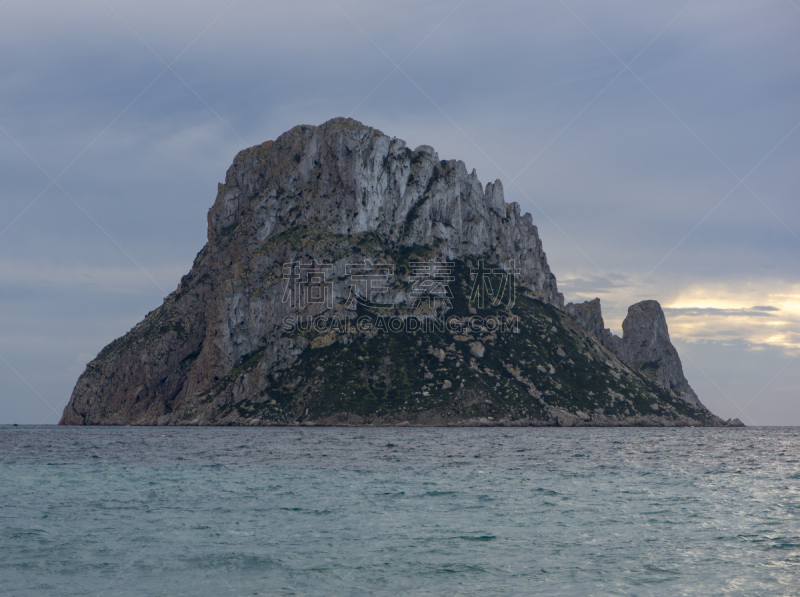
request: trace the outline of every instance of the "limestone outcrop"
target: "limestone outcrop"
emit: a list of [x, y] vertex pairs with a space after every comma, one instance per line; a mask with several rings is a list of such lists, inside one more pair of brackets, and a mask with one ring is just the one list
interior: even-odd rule
[[622, 359], [622, 339], [612, 333], [609, 329], [604, 327], [604, 321], [602, 315], [600, 299], [596, 298], [582, 303], [568, 303], [565, 307], [565, 311], [574, 318], [605, 347]]
[[461, 161], [440, 159], [429, 145], [410, 150], [404, 142], [350, 119], [337, 118], [318, 126], [298, 126], [276, 139], [238, 153], [208, 213], [208, 241], [174, 292], [125, 335], [105, 347], [80, 376], [60, 422], [64, 424], [217, 425], [317, 424], [378, 425], [642, 425], [725, 424], [697, 402], [683, 377], [660, 310], [648, 305], [631, 307], [629, 330], [622, 340], [604, 332], [599, 304], [564, 305], [531, 217], [505, 201], [500, 180], [483, 186]]
[[565, 311], [572, 316], [605, 347], [615, 354], [623, 363], [652, 380], [661, 387], [673, 393], [684, 401], [694, 405], [701, 405], [700, 401], [684, 376], [681, 362], [677, 351], [671, 343], [665, 316], [660, 304], [654, 300], [646, 300], [630, 306], [623, 324], [623, 337], [619, 338], [604, 327], [599, 297], [579, 304], [570, 303], [565, 306]]
[[626, 364], [652, 378], [658, 385], [675, 393], [682, 399], [692, 404], [699, 405], [699, 399], [684, 377], [681, 361], [676, 350], [670, 340], [665, 316], [659, 303], [654, 300], [646, 300], [630, 306], [623, 324], [623, 335], [621, 353], [624, 357]]

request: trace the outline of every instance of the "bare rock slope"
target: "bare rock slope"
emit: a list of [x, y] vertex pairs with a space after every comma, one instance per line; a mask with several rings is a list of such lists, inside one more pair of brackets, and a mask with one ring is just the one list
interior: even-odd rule
[[724, 425], [702, 406], [684, 378], [659, 305], [651, 300], [631, 307], [622, 340], [605, 332], [598, 302], [564, 306], [530, 214], [521, 215], [518, 204], [505, 204], [501, 181], [483, 186], [461, 161], [440, 161], [432, 147], [408, 148], [404, 142], [349, 119], [336, 118], [320, 126], [300, 126], [237, 155], [208, 214], [208, 241], [175, 291], [132, 330], [103, 349], [80, 376], [60, 423], [65, 424], [148, 424], [171, 425], [243, 424], [598, 425]]
[[574, 317], [610, 351], [629, 367], [655, 382], [659, 386], [674, 393], [690, 404], [702, 406], [697, 396], [684, 376], [680, 359], [676, 350], [670, 340], [665, 316], [659, 302], [652, 300], [643, 301], [629, 307], [627, 316], [623, 322], [623, 338], [613, 335], [610, 330], [604, 327], [599, 298], [578, 304], [568, 303], [564, 310]]

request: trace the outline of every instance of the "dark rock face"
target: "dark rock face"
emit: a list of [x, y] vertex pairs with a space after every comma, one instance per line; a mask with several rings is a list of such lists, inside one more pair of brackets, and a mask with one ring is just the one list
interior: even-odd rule
[[[504, 202], [501, 182], [485, 185], [459, 161], [440, 161], [434, 149], [424, 145], [412, 151], [401, 141], [349, 119], [335, 119], [320, 126], [302, 126], [237, 155], [208, 215], [208, 242], [174, 293], [132, 330], [103, 349], [80, 376], [60, 423], [65, 424], [207, 425], [211, 424], [624, 425], [723, 425], [695, 399], [683, 376], [660, 309], [631, 307], [629, 333], [622, 340], [604, 331], [599, 301], [566, 307], [567, 315], [531, 216]], [[368, 302], [356, 301], [356, 274], [375, 266], [383, 273]], [[441, 275], [418, 273], [425, 263], [443, 268]], [[484, 274], [500, 280], [484, 286]], [[316, 291], [322, 299], [308, 299]]]
[[654, 380], [658, 385], [675, 393], [682, 399], [692, 404], [699, 405], [699, 399], [684, 377], [681, 362], [677, 352], [670, 340], [665, 316], [659, 303], [653, 300], [646, 300], [631, 306], [623, 323], [623, 336], [621, 354], [624, 355], [626, 364]]
[[696, 394], [685, 379], [677, 351], [671, 343], [664, 313], [659, 303], [653, 300], [646, 300], [631, 306], [623, 323], [623, 338], [616, 337], [604, 326], [599, 298], [579, 304], [568, 303], [564, 310], [572, 316], [605, 347], [611, 351], [625, 364], [683, 400], [693, 405], [702, 406]]
[[622, 355], [622, 340], [618, 337], [612, 334], [609, 329], [605, 328], [601, 310], [600, 299], [596, 298], [579, 304], [570, 303], [565, 306], [565, 311], [575, 319], [606, 348], [619, 357]]

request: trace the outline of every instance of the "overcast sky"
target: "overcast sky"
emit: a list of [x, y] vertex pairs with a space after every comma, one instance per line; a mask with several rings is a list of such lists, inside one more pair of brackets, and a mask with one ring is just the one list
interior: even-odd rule
[[0, 0], [0, 423], [56, 423], [83, 367], [110, 341], [126, 332], [173, 290], [206, 240], [206, 213], [237, 150], [274, 138], [297, 124], [319, 124], [335, 116], [351, 116], [411, 145], [431, 144], [443, 159], [461, 159], [485, 183], [501, 178], [509, 201], [517, 201], [538, 226], [549, 261], [568, 302], [601, 297], [607, 327], [619, 334], [628, 305], [644, 299], [660, 300], [690, 383], [713, 413], [755, 425], [800, 425], [800, 11], [799, 0], [594, 1], [357, 0], [83, 1]]

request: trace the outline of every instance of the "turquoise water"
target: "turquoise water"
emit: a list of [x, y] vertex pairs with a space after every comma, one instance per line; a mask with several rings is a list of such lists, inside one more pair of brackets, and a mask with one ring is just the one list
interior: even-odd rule
[[742, 595], [800, 595], [800, 430], [784, 428], [710, 429], [634, 429], [194, 428], [112, 428], [0, 427], [0, 595], [185, 595], [189, 596], [246, 595]]

